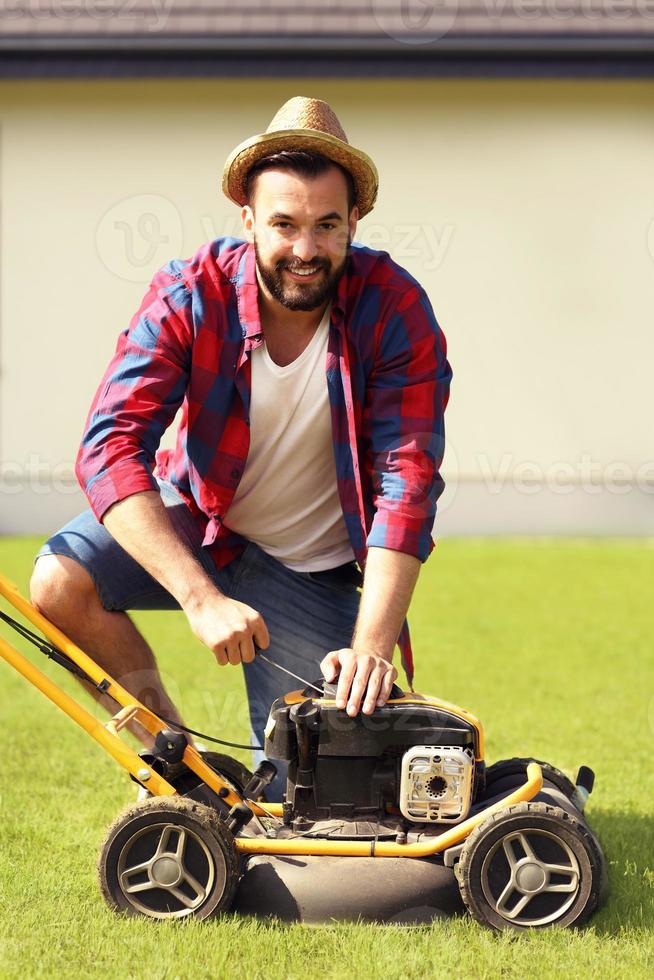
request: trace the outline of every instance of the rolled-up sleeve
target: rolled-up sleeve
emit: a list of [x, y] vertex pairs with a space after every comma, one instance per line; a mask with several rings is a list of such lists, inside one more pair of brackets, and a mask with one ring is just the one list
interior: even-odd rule
[[186, 393], [189, 378], [193, 332], [192, 327], [190, 292], [174, 269], [167, 267], [157, 273], [129, 327], [120, 334], [115, 351], [96, 393], [87, 417], [75, 469], [77, 478], [96, 517], [99, 521], [111, 505], [137, 492], [159, 489], [154, 476], [155, 454], [164, 431], [171, 423]]
[[381, 320], [374, 366], [368, 381], [363, 422], [363, 432], [368, 476], [372, 483], [374, 514], [367, 540], [367, 547], [382, 547], [410, 554], [424, 562], [433, 548], [432, 532], [438, 499], [445, 487], [440, 472], [445, 446], [444, 412], [448, 401], [452, 372], [447, 357], [446, 342], [425, 292], [415, 283]]

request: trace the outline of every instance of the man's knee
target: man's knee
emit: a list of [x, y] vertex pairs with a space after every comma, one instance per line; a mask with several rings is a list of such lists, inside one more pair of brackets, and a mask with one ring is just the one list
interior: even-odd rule
[[40, 613], [55, 622], [59, 619], [67, 619], [78, 614], [83, 609], [87, 614], [90, 606], [99, 604], [99, 599], [93, 580], [85, 568], [78, 562], [66, 556], [53, 554], [46, 554], [37, 558], [30, 582], [30, 597], [32, 603]]

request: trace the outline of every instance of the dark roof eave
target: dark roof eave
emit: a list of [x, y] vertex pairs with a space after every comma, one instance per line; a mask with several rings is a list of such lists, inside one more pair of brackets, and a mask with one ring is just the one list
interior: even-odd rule
[[141, 35], [71, 36], [46, 35], [32, 36], [0, 36], [0, 51], [6, 55], [62, 54], [105, 54], [113, 56], [157, 53], [190, 54], [220, 54], [231, 59], [264, 54], [271, 58], [305, 58], [313, 56], [374, 59], [382, 56], [386, 61], [435, 60], [444, 55], [489, 56], [500, 57], [504, 55], [567, 56], [597, 54], [602, 55], [654, 55], [654, 35], [574, 35], [564, 34], [531, 35], [448, 35], [429, 43], [413, 43], [366, 37], [303, 37], [299, 36], [269, 37], [184, 36], [150, 37]]
[[474, 78], [654, 78], [654, 35], [597, 37], [593, 36], [457, 36], [451, 34], [432, 44], [410, 44], [376, 38], [202, 37], [190, 36], [148, 37], [134, 36], [76, 37], [0, 38], [0, 79], [235, 78], [239, 79], [276, 78]]

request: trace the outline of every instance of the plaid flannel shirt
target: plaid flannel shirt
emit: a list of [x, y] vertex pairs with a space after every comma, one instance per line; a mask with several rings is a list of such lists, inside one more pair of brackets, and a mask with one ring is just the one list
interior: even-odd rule
[[[173, 483], [199, 523], [204, 543], [219, 568], [240, 554], [246, 542], [223, 525], [245, 466], [249, 449], [250, 352], [262, 344], [254, 247], [230, 237], [205, 244], [190, 261], [173, 261], [156, 274], [135, 317], [119, 337], [116, 350], [91, 405], [76, 463], [76, 475], [99, 522], [110, 505], [137, 492], [158, 489], [153, 470]], [[368, 547], [383, 547], [411, 554], [424, 561], [433, 547], [432, 532], [437, 500], [444, 487], [439, 471], [444, 449], [444, 415], [451, 377], [444, 338], [423, 288], [385, 253], [354, 244], [332, 305], [326, 370], [339, 496], [352, 548], [363, 569]], [[161, 436], [182, 405], [175, 450], [158, 450]], [[409, 681], [414, 671], [406, 623], [398, 640]]]

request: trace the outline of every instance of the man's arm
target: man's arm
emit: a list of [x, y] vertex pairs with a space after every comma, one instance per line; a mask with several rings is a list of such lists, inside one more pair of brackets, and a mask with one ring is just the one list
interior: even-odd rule
[[77, 478], [97, 519], [103, 521], [105, 512], [116, 502], [143, 491], [159, 491], [153, 472], [156, 453], [163, 433], [172, 422], [188, 388], [194, 330], [191, 293], [169, 266], [156, 273], [138, 311], [132, 319], [129, 327], [120, 334], [114, 354], [97, 389], [88, 414], [75, 468]]
[[261, 615], [246, 604], [230, 599], [220, 592], [187, 546], [175, 532], [159, 494], [153, 490], [134, 494], [112, 505], [104, 515], [103, 523], [114, 539], [178, 601], [198, 639], [213, 651], [219, 664], [251, 662], [255, 655], [254, 643], [265, 649], [269, 644], [268, 631]]
[[341, 668], [337, 698], [352, 716], [357, 713], [367, 678], [368, 692], [363, 700], [364, 713], [372, 712], [376, 704], [385, 703], [397, 673], [390, 663], [395, 645], [406, 615], [421, 563], [426, 560], [433, 546], [431, 534], [438, 498], [444, 487], [439, 471], [444, 449], [444, 412], [448, 401], [451, 370], [446, 354], [446, 344], [426, 294], [417, 284], [409, 282], [401, 293], [389, 293], [389, 305], [381, 314], [373, 368], [367, 380], [361, 432], [373, 517], [367, 540], [368, 553], [360, 614], [351, 651], [338, 651], [323, 660], [323, 672], [332, 681]]
[[196, 636], [214, 652], [219, 664], [249, 662], [254, 658], [254, 642], [265, 649], [270, 641], [262, 617], [248, 606], [223, 596], [174, 529], [162, 503], [153, 471], [156, 451], [163, 433], [172, 421], [187, 391], [194, 331], [192, 295], [172, 264], [157, 272], [129, 328], [121, 333], [113, 357], [98, 388], [90, 409], [76, 464], [76, 474], [97, 519], [103, 522], [116, 541], [179, 601]]
[[386, 549], [373, 547], [368, 552], [360, 608], [351, 648], [332, 652], [321, 662], [321, 669], [327, 681], [331, 682], [339, 675], [336, 697], [337, 708], [346, 708], [350, 716], [357, 715], [365, 693], [362, 710], [364, 714], [371, 714], [377, 705], [386, 702], [398, 673], [392, 662], [394, 647], [407, 613], [420, 568], [420, 561], [412, 555]]

